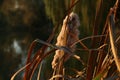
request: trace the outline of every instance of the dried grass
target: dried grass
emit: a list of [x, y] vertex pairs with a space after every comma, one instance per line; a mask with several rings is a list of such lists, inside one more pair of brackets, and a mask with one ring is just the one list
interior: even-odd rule
[[[93, 35], [80, 39], [78, 37], [79, 33], [78, 29], [79, 23], [77, 14], [73, 13], [71, 13], [72, 9], [77, 3], [79, 0], [75, 2], [75, 0], [72, 0], [70, 8], [67, 12], [67, 16], [65, 18], [63, 22], [63, 25], [61, 29], [60, 33], [58, 36], [56, 45], [50, 44], [50, 43], [53, 38], [55, 34], [56, 29], [58, 28], [57, 26], [54, 28], [52, 33], [49, 38], [46, 42], [38, 39], [34, 40], [31, 44], [30, 49], [29, 47], [26, 65], [16, 72], [11, 78], [11, 80], [14, 80], [17, 75], [22, 71], [25, 69], [24, 76], [24, 80], [32, 80], [32, 78], [39, 64], [43, 64], [41, 62], [52, 53], [56, 52], [54, 57], [53, 60], [52, 65], [53, 71], [51, 71], [52, 75], [51, 73], [49, 80], [105, 80], [103, 79], [109, 80], [113, 79], [115, 80], [119, 80], [120, 78], [120, 60], [118, 56], [116, 44], [120, 38], [118, 36], [115, 41], [114, 34], [115, 36], [113, 28], [117, 26], [116, 24], [116, 20], [120, 20], [115, 16], [120, 16], [117, 11], [120, 11], [118, 7], [116, 6], [120, 6], [120, 1], [118, 0], [116, 1], [115, 6], [112, 7], [109, 12], [101, 34], [100, 35], [98, 34], [101, 21], [102, 11], [103, 0], [102, 0], [97, 8], [97, 10], [94, 23], [93, 31]], [[70, 69], [69, 72], [74, 72], [74, 77], [72, 74], [72, 76], [66, 73], [67, 68], [64, 66], [66, 63], [66, 61], [72, 59], [71, 57], [73, 57], [78, 61], [80, 61], [80, 64], [78, 63], [80, 65], [83, 67], [83, 70], [78, 70], [75, 68]], [[89, 56], [88, 61], [87, 63], [82, 60], [80, 56], [73, 52], [77, 50], [79, 50], [79, 51], [83, 50], [88, 51]], [[36, 44], [40, 44], [40, 43], [44, 45], [35, 53], [35, 54], [33, 58], [31, 56], [33, 50], [36, 45]], [[90, 49], [82, 42], [88, 39], [91, 39], [91, 47]], [[40, 80], [41, 71], [41, 67], [45, 67], [43, 66], [42, 65], [39, 69], [38, 73], [37, 80]], [[79, 43], [82, 47], [82, 49], [79, 48], [77, 49], [75, 45]], [[51, 50], [47, 52], [46, 52], [48, 47], [51, 47]], [[74, 21], [75, 19], [75, 23]]]

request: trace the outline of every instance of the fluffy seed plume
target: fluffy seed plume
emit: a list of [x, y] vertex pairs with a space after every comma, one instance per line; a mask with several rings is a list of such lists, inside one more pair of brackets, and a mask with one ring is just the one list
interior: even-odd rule
[[[70, 13], [70, 14], [66, 16], [63, 22], [63, 24], [60, 32], [57, 38], [57, 41], [56, 46], [63, 46], [68, 47], [73, 53], [75, 49], [75, 44], [74, 46], [70, 46], [79, 39], [78, 35], [79, 37], [79, 32], [78, 28], [80, 25], [79, 18], [77, 14], [73, 12]], [[52, 62], [52, 67], [54, 70], [56, 66], [64, 55], [66, 55], [64, 51], [62, 50], [56, 50], [53, 61]]]

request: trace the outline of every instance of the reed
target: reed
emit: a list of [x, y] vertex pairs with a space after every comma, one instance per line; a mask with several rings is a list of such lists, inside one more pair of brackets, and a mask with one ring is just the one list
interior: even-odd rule
[[[118, 45], [119, 37], [115, 38], [115, 32], [114, 28], [116, 27], [120, 27], [119, 25], [120, 17], [119, 19], [120, 13], [119, 15], [120, 9], [120, 0], [116, 0], [116, 2], [114, 6], [110, 8], [110, 11], [109, 11], [103, 26], [102, 31], [103, 32], [99, 33], [99, 27], [100, 29], [102, 19], [101, 18], [103, 14], [103, 0], [100, 0], [100, 2], [97, 8], [94, 23], [93, 30], [93, 34], [90, 36], [85, 37], [82, 39], [79, 38], [79, 31], [78, 27], [80, 26], [80, 23], [78, 15], [76, 13], [72, 12], [72, 8], [77, 4], [79, 0], [75, 2], [75, 0], [72, 0], [71, 4], [70, 9], [67, 10], [67, 13], [65, 19], [63, 19], [63, 23], [60, 31], [56, 41], [57, 41], [55, 45], [50, 43], [51, 41], [54, 37], [58, 27], [56, 26], [53, 30], [52, 34], [50, 36], [47, 41], [44, 41], [37, 39], [32, 42], [28, 51], [28, 53], [26, 65], [16, 72], [11, 78], [11, 80], [15, 80], [15, 78], [21, 71], [25, 70], [23, 78], [25, 80], [32, 80], [33, 76], [35, 75], [35, 71], [36, 71], [38, 67], [39, 69], [37, 77], [37, 80], [40, 80], [42, 71], [41, 68], [45, 66], [42, 65], [42, 61], [49, 57], [50, 57], [51, 54], [55, 53], [52, 60], [51, 65], [52, 68], [50, 77], [46, 79], [53, 80], [105, 80], [103, 79], [110, 80], [119, 80], [120, 78], [120, 58], [118, 55], [118, 49], [116, 45]], [[65, 65], [68, 60], [73, 59], [73, 58], [78, 61], [79, 61], [77, 64], [82, 66], [84, 68], [80, 70], [78, 70], [75, 68], [69, 69], [69, 65], [67, 68]], [[86, 62], [80, 58], [83, 57], [79, 55], [74, 52], [80, 51], [79, 52], [85, 51], [89, 54], [88, 57], [86, 57], [88, 61]], [[31, 57], [32, 52], [36, 44], [42, 44], [43, 46], [35, 53], [34, 57]], [[88, 46], [90, 45], [86, 45], [83, 41], [88, 40], [90, 39], [91, 44], [89, 49]], [[83, 47], [77, 49], [75, 45], [79, 44]], [[73, 72], [74, 75], [70, 75], [65, 71], [69, 70], [69, 72]], [[47, 49], [49, 46], [50, 50], [48, 52]], [[40, 68], [39, 65], [39, 64], [41, 64]], [[47, 74], [47, 69], [46, 72]]]

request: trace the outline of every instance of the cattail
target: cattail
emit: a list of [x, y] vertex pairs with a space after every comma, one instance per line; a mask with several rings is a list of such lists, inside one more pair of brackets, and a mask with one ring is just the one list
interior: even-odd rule
[[[63, 46], [69, 48], [73, 53], [75, 51], [75, 47], [77, 46], [73, 45], [75, 46], [70, 46], [79, 39], [78, 35], [79, 37], [79, 32], [78, 28], [80, 25], [79, 19], [78, 15], [72, 12], [70, 14], [66, 16], [63, 22], [63, 24], [60, 32], [57, 38], [57, 41], [56, 46]], [[69, 54], [64, 54], [66, 53], [62, 50], [56, 50], [53, 61], [52, 62], [52, 67], [54, 70], [57, 64], [58, 64], [61, 59], [62, 58], [64, 58], [62, 57]]]

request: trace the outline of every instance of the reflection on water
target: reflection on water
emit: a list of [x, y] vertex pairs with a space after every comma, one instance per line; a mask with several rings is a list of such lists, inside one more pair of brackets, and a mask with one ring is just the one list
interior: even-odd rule
[[22, 51], [21, 47], [18, 42], [17, 40], [13, 40], [12, 48], [13, 47], [15, 51], [15, 53], [19, 53], [17, 54], [22, 53]]

